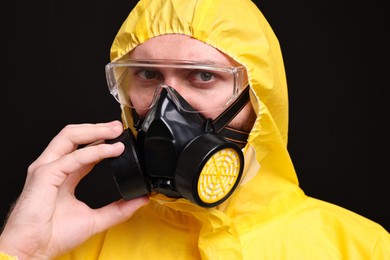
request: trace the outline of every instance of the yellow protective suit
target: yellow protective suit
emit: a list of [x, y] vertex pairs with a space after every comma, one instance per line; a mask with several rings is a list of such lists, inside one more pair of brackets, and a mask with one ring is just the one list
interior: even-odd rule
[[[153, 196], [149, 204], [140, 209], [126, 222], [99, 234], [59, 259], [165, 259], [327, 259], [390, 259], [390, 237], [388, 232], [378, 224], [338, 206], [306, 196], [299, 186], [296, 174], [287, 149], [288, 119], [288, 94], [283, 62], [279, 44], [272, 29], [255, 4], [247, 0], [143, 0], [138, 3], [118, 32], [111, 49], [111, 60], [118, 60], [137, 46], [155, 36], [174, 33], [189, 35], [214, 47], [227, 54], [246, 67], [252, 92], [251, 101], [257, 113], [257, 119], [244, 149], [245, 159], [244, 175], [240, 185], [229, 199], [217, 208], [206, 209], [195, 205], [183, 199], [170, 199], [161, 195]], [[131, 118], [124, 112], [123, 120], [131, 127]]]

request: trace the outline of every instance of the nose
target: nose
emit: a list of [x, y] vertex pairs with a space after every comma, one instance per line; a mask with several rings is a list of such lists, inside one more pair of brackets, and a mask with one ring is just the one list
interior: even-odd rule
[[197, 95], [197, 93], [194, 93], [194, 89], [195, 88], [191, 87], [191, 84], [188, 79], [189, 75], [188, 72], [174, 69], [168, 69], [162, 72], [161, 72], [163, 77], [163, 81], [166, 85], [171, 87], [175, 89], [178, 94], [185, 99], [188, 103], [193, 104]]
[[183, 83], [179, 78], [178, 76], [174, 75], [166, 75], [168, 76], [164, 76], [164, 83], [169, 86], [175, 89], [176, 91], [181, 92], [182, 87]]

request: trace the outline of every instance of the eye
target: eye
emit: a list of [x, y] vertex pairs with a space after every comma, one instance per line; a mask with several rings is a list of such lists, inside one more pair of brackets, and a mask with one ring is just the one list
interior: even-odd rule
[[205, 82], [210, 81], [214, 79], [214, 74], [206, 71], [199, 71], [195, 73], [194, 74], [194, 78], [195, 80]]
[[157, 71], [145, 69], [146, 70], [142, 70], [138, 72], [139, 77], [146, 80], [158, 79], [159, 77], [159, 73]]

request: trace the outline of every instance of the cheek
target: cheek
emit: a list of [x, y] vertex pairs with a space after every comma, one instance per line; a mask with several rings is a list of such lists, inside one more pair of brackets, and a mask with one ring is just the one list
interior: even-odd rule
[[223, 111], [224, 110], [220, 110], [216, 111], [206, 111], [202, 112], [202, 114], [205, 118], [209, 119], [207, 118], [211, 118], [213, 120], [219, 116]]
[[144, 118], [145, 118], [147, 113], [148, 113], [149, 109], [136, 109], [136, 113], [137, 113], [139, 117]]
[[256, 119], [256, 115], [252, 107], [251, 103], [248, 103], [240, 112], [228, 125], [229, 126], [236, 129], [248, 132], [251, 130]]

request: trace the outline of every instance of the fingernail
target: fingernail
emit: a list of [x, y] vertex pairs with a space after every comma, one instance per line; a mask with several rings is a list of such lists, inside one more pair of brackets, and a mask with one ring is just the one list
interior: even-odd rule
[[119, 141], [112, 144], [115, 148], [125, 145], [121, 142]]

